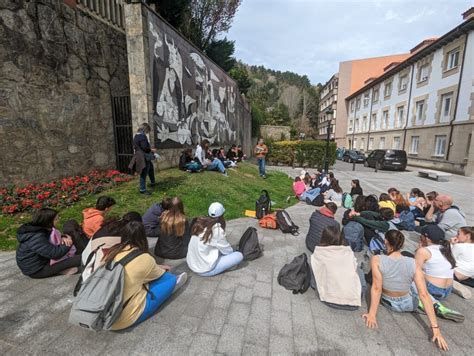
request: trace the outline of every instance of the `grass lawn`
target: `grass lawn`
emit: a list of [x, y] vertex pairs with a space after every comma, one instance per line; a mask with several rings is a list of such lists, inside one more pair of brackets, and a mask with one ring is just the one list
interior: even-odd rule
[[[198, 174], [190, 174], [174, 169], [170, 169], [158, 172], [156, 176], [158, 185], [153, 188], [153, 193], [150, 197], [139, 194], [138, 189], [138, 178], [97, 195], [88, 196], [72, 206], [61, 210], [60, 215], [62, 223], [72, 218], [82, 222], [82, 210], [87, 207], [93, 207], [98, 196], [105, 195], [113, 197], [117, 203], [109, 215], [121, 215], [129, 211], [136, 211], [143, 214], [153, 202], [160, 202], [164, 196], [179, 196], [185, 204], [185, 214], [190, 217], [207, 215], [207, 209], [210, 203], [217, 201], [221, 202], [226, 210], [225, 219], [231, 219], [242, 217], [245, 210], [255, 210], [255, 200], [259, 197], [261, 189], [268, 189], [275, 208], [284, 208], [294, 203], [295, 199], [287, 203], [286, 198], [293, 193], [291, 187], [292, 181], [285, 174], [271, 171], [266, 180], [259, 177], [257, 167], [249, 163], [240, 163], [239, 168], [229, 170], [229, 177], [225, 177], [217, 172], [205, 172]], [[24, 213], [11, 216], [0, 216], [0, 250], [12, 250], [16, 248], [16, 230], [23, 223], [29, 221], [30, 214]]]

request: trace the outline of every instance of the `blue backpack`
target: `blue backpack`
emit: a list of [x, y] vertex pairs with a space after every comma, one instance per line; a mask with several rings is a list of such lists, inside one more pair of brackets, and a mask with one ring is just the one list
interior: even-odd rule
[[415, 218], [414, 214], [410, 211], [406, 210], [401, 212], [399, 218], [400, 219], [400, 223], [396, 224], [396, 225], [399, 230], [414, 231], [415, 229]]
[[371, 240], [369, 244], [369, 250], [375, 255], [386, 254], [386, 247], [384, 242], [384, 238], [382, 233], [378, 233], [378, 234], [374, 236]]

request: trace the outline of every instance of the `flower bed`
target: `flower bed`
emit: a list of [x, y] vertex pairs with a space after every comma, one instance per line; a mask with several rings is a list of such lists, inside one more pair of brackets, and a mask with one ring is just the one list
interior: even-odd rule
[[45, 207], [58, 208], [69, 206], [78, 201], [83, 197], [92, 194], [98, 193], [113, 186], [132, 180], [133, 176], [123, 174], [115, 170], [107, 171], [93, 171], [84, 177], [77, 176], [65, 178], [48, 183], [40, 184], [32, 184], [22, 187], [14, 187], [0, 188], [0, 204], [3, 214], [12, 214], [25, 211], [31, 211]]

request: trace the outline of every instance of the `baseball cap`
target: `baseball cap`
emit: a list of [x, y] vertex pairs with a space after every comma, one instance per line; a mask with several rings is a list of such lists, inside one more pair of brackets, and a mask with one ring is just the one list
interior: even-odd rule
[[434, 224], [429, 224], [424, 226], [423, 227], [421, 233], [423, 235], [427, 236], [431, 241], [436, 242], [441, 241], [445, 239], [445, 234], [443, 230], [441, 228]]
[[208, 215], [211, 217], [220, 217], [225, 213], [225, 209], [221, 203], [217, 202], [213, 202], [209, 207], [208, 211]]

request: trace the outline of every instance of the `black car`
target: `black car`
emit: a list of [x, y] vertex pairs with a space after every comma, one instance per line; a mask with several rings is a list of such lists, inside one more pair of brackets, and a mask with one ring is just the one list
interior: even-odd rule
[[370, 167], [378, 169], [391, 169], [405, 171], [407, 164], [407, 153], [403, 150], [384, 150], [378, 149], [371, 152], [367, 158], [364, 164], [366, 167]]
[[366, 158], [364, 154], [362, 152], [355, 150], [347, 150], [349, 151], [345, 151], [342, 157], [342, 159], [343, 161], [353, 163], [353, 162], [360, 163], [364, 162]]

